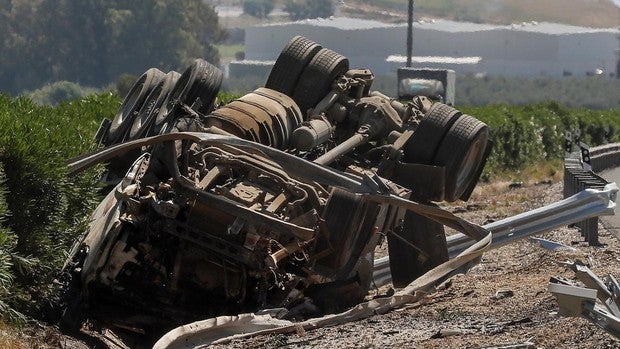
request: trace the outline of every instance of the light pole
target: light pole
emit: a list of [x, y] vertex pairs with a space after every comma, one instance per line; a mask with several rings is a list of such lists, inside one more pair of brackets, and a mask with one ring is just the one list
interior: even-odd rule
[[412, 59], [412, 41], [413, 19], [413, 8], [414, 2], [413, 0], [409, 0], [408, 7], [408, 21], [407, 44], [407, 58], [406, 67], [411, 67]]

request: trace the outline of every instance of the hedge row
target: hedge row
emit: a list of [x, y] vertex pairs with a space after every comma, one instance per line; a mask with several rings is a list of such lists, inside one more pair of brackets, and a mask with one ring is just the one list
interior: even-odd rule
[[535, 105], [521, 106], [498, 105], [479, 107], [459, 107], [462, 111], [472, 115], [488, 124], [491, 131], [491, 137], [495, 144], [485, 171], [487, 175], [494, 172], [504, 170], [516, 170], [543, 161], [562, 158], [564, 154], [564, 141], [566, 131], [571, 132], [573, 136], [579, 134], [582, 141], [592, 146], [600, 145], [610, 142], [620, 142], [620, 109], [609, 110], [567, 109], [553, 102], [546, 102]]
[[[0, 304], [0, 315], [8, 316], [12, 307], [33, 315], [52, 294], [52, 278], [64, 261], [65, 252], [80, 229], [84, 229], [85, 219], [98, 200], [97, 187], [98, 176], [95, 169], [80, 177], [67, 177], [66, 172], [66, 159], [94, 149], [93, 137], [102, 118], [114, 115], [120, 104], [118, 98], [109, 93], [60, 104], [56, 107], [41, 106], [26, 98], [12, 98], [0, 94], [0, 166], [4, 171], [0, 177], [0, 263], [11, 268], [0, 268], [0, 296], [6, 304]], [[37, 261], [30, 269], [23, 269], [21, 261], [30, 261], [26, 257], [36, 257]]]

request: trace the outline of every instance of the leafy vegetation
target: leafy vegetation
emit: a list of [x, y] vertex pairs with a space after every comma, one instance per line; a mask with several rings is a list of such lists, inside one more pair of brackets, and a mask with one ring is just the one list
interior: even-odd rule
[[225, 36], [225, 32], [219, 27], [218, 18], [211, 6], [200, 0], [167, 1], [163, 0], [125, 1], [86, 0], [82, 1], [62, 0], [2, 0], [0, 8], [0, 91], [17, 94], [24, 90], [32, 90], [50, 82], [66, 80], [89, 86], [104, 86], [114, 81], [121, 73], [140, 75], [144, 66], [153, 66], [166, 71], [183, 68], [198, 56], [218, 64], [218, 54], [213, 45]]
[[[70, 101], [82, 97], [93, 94], [98, 92], [98, 89], [88, 87], [84, 87], [72, 82], [66, 81], [60, 81], [54, 83], [48, 84], [32, 92], [24, 92], [36, 103], [42, 105], [56, 105], [64, 101]], [[135, 76], [133, 81], [135, 81]]]
[[265, 18], [273, 9], [275, 4], [275, 0], [243, 0], [243, 13], [259, 18]]
[[66, 177], [66, 159], [93, 149], [93, 137], [102, 118], [112, 116], [120, 105], [119, 98], [109, 93], [61, 103], [56, 107], [38, 105], [27, 97], [13, 98], [0, 94], [0, 166], [4, 171], [0, 176], [0, 297], [0, 316], [7, 319], [15, 319], [21, 312], [31, 316], [40, 312], [53, 297], [54, 291], [52, 280], [64, 260], [66, 250], [78, 233], [85, 228], [86, 218], [97, 201], [98, 176], [96, 171], [91, 171], [80, 177]]
[[286, 0], [284, 7], [284, 10], [289, 13], [292, 19], [296, 20], [310, 18], [326, 18], [332, 16], [335, 10], [333, 0], [315, 0], [311, 1], [297, 0]]
[[488, 178], [495, 173], [507, 170], [518, 170], [530, 165], [562, 158], [564, 154], [563, 144], [566, 131], [581, 135], [581, 140], [592, 146], [620, 141], [620, 109], [602, 111], [586, 109], [571, 109], [561, 106], [555, 102], [545, 102], [535, 105], [516, 106], [502, 105], [496, 105], [476, 107], [458, 107], [464, 112], [475, 116], [489, 125], [494, 146], [484, 173], [484, 178]]

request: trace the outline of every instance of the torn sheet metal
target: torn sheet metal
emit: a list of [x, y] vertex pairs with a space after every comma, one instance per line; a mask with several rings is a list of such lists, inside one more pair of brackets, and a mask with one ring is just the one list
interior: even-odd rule
[[620, 338], [620, 319], [602, 307], [596, 304], [597, 296], [597, 291], [589, 288], [551, 283], [549, 285], [549, 292], [555, 295], [560, 309], [559, 314], [563, 316], [580, 316], [592, 322], [609, 333], [617, 338]]
[[299, 329], [310, 330], [322, 327], [333, 326], [363, 319], [378, 314], [382, 314], [405, 305], [417, 302], [425, 295], [432, 292], [434, 288], [455, 272], [480, 257], [487, 249], [491, 242], [491, 234], [486, 234], [480, 240], [458, 256], [448, 261], [431, 270], [391, 297], [376, 299], [362, 303], [345, 312], [329, 315], [300, 322], [294, 322], [274, 319], [271, 315], [242, 314], [237, 316], [227, 316], [196, 322], [179, 327], [169, 332], [156, 342], [154, 349], [168, 349], [193, 348], [205, 346], [212, 344], [226, 344], [232, 340], [267, 334], [292, 333]]
[[578, 280], [585, 285], [584, 287], [576, 285], [564, 280], [556, 278], [552, 278], [547, 289], [556, 297], [559, 307], [559, 315], [576, 317], [580, 316], [592, 322], [614, 336], [620, 339], [620, 312], [617, 301], [617, 297], [615, 297], [617, 284], [614, 277], [610, 275], [607, 278], [606, 282], [601, 279], [582, 263], [577, 261], [573, 263], [566, 263], [566, 265], [574, 271]]

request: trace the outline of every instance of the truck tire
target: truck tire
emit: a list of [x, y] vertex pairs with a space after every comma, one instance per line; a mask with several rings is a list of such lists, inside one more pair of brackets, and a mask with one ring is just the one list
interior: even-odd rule
[[175, 108], [182, 103], [190, 107], [194, 106], [199, 98], [200, 102], [194, 111], [204, 115], [211, 111], [213, 106], [222, 81], [222, 73], [219, 69], [201, 58], [197, 59], [184, 71], [175, 84], [172, 90], [162, 105], [155, 119], [154, 128], [152, 134], [159, 134], [164, 123], [170, 123], [177, 117]]
[[301, 36], [294, 36], [281, 52], [276, 61], [265, 84], [265, 87], [274, 90], [281, 92], [289, 96], [292, 96], [294, 89], [297, 84], [298, 80], [304, 69], [316, 54], [320, 51], [322, 47], [311, 40]]
[[462, 114], [461, 112], [443, 103], [434, 103], [429, 109], [422, 119], [419, 125], [405, 146], [404, 153], [404, 161], [410, 163], [431, 164], [440, 145], [444, 136], [450, 128]]
[[136, 114], [141, 108], [145, 100], [148, 95], [166, 74], [155, 68], [151, 68], [139, 77], [134, 84], [127, 95], [124, 99], [122, 104], [112, 121], [103, 145], [107, 146], [119, 143], [123, 140], [126, 133], [133, 123]]
[[313, 108], [330, 90], [332, 82], [340, 75], [344, 75], [349, 70], [349, 62], [347, 58], [331, 50], [323, 48], [311, 60], [303, 71], [294, 90], [292, 98], [298, 105], [306, 120], [308, 109]]
[[[417, 214], [413, 212], [407, 212], [400, 230], [394, 233], [399, 235], [399, 238], [392, 234], [387, 235], [389, 259], [393, 285], [398, 288], [405, 287], [414, 280], [436, 266], [448, 260], [448, 253], [444, 226], [426, 217]], [[420, 250], [425, 253], [420, 253]], [[402, 241], [403, 238], [406, 242]]]
[[177, 71], [171, 71], [165, 75], [146, 98], [133, 123], [125, 140], [133, 140], [145, 137], [163, 103], [172, 90], [180, 75]]
[[489, 138], [489, 130], [487, 125], [471, 116], [467, 115], [463, 115], [452, 126], [444, 138], [433, 161], [433, 165], [446, 167], [445, 199], [448, 201], [456, 201], [465, 191], [474, 180], [475, 182], [480, 172], [478, 168], [484, 164], [485, 152]]

